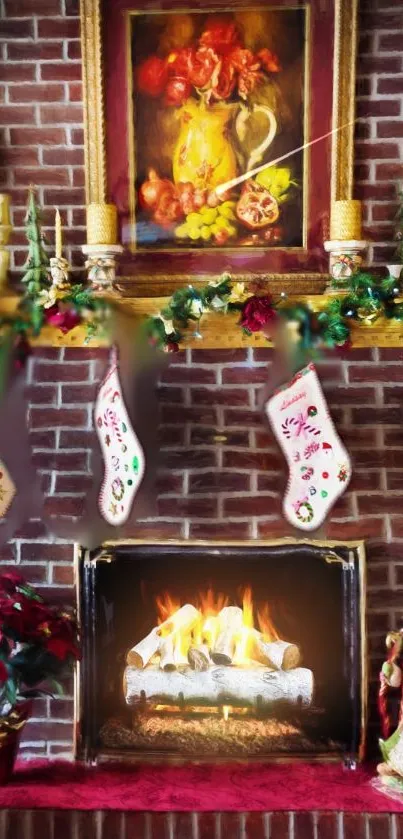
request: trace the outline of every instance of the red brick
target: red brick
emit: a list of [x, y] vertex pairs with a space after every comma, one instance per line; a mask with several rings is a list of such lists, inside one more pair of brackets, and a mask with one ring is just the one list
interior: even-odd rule
[[164, 539], [174, 539], [182, 536], [182, 526], [180, 522], [161, 522], [156, 520], [152, 522], [143, 523], [143, 522], [128, 523], [123, 529], [123, 536], [126, 538], [133, 538], [146, 540], [149, 539], [153, 540]]
[[58, 697], [59, 698], [50, 699], [50, 713], [53, 718], [61, 720], [61, 719], [65, 720], [72, 721], [74, 717], [74, 699], [65, 697], [62, 698]]
[[216, 384], [216, 371], [213, 369], [209, 369], [201, 367], [192, 366], [188, 367], [171, 365], [164, 373], [162, 377], [162, 383], [186, 383], [191, 385], [196, 384]]
[[259, 411], [243, 410], [231, 409], [229, 408], [224, 411], [224, 424], [230, 426], [237, 426], [246, 427], [250, 426], [259, 427], [263, 425], [263, 419]]
[[383, 180], [397, 179], [403, 176], [403, 163], [383, 163], [376, 165], [376, 178], [382, 181]]
[[[31, 85], [13, 85], [9, 87], [9, 98], [11, 102], [21, 103], [24, 102], [40, 102], [45, 101], [56, 102], [60, 102], [64, 100], [65, 94], [64, 86], [57, 84], [49, 84], [47, 85], [37, 84]], [[30, 161], [25, 161], [28, 166]]]
[[380, 94], [398, 94], [403, 93], [403, 77], [393, 77], [389, 78], [379, 78], [377, 84], [377, 92]]
[[54, 722], [46, 720], [38, 721], [28, 720], [25, 730], [25, 739], [40, 740], [48, 740], [71, 741], [73, 729], [72, 723]]
[[248, 470], [271, 471], [280, 469], [284, 466], [284, 461], [280, 453], [269, 451], [260, 452], [250, 451], [245, 452], [225, 450], [223, 454], [223, 466], [226, 468], [243, 469]]
[[35, 120], [35, 110], [33, 106], [21, 105], [0, 105], [0, 124], [13, 126], [14, 125], [32, 125]]
[[365, 839], [365, 818], [362, 814], [354, 813], [343, 813], [343, 839]]
[[220, 364], [243, 363], [248, 360], [248, 351], [245, 349], [238, 348], [240, 349], [228, 349], [213, 350], [203, 349], [199, 350], [195, 349], [191, 349], [191, 359], [192, 363], [213, 364]]
[[102, 839], [120, 839], [122, 832], [123, 820], [124, 814], [119, 811], [102, 812]]
[[60, 433], [59, 445], [61, 449], [67, 448], [80, 449], [86, 449], [91, 448], [94, 439], [92, 431], [70, 430], [62, 430]]
[[369, 490], [380, 490], [382, 486], [381, 472], [378, 470], [361, 470], [353, 469], [352, 477], [349, 485], [349, 489], [351, 492]]
[[[30, 564], [21, 568], [25, 579], [29, 582], [33, 584], [43, 583], [47, 584], [47, 567], [44, 565], [36, 565]], [[6, 567], [2, 567], [2, 571], [6, 571]]]
[[198, 839], [214, 839], [218, 835], [217, 816], [215, 813], [200, 812], [198, 815]]
[[33, 20], [26, 20], [6, 19], [4, 18], [0, 20], [0, 38], [6, 40], [33, 38]]
[[[83, 129], [79, 129], [77, 128], [71, 130], [71, 141], [72, 145], [81, 146], [85, 145], [84, 144], [84, 134]], [[178, 357], [179, 353], [178, 353], [175, 360], [177, 364], [178, 362]]]
[[378, 159], [399, 159], [399, 147], [397, 143], [374, 142], [370, 143], [366, 142], [364, 143], [356, 143], [356, 153], [357, 159], [369, 159], [373, 158]]
[[170, 819], [170, 814], [159, 812], [152, 812], [149, 817], [151, 825], [151, 830], [147, 839], [169, 839], [169, 835], [173, 833], [170, 828], [171, 817]]
[[[41, 64], [40, 71], [40, 77], [42, 81], [81, 81], [81, 65], [79, 62], [75, 63], [59, 63], [52, 62]], [[80, 118], [61, 119], [51, 120], [42, 118], [44, 122], [53, 121], [66, 121], [81, 122]], [[73, 106], [65, 106], [69, 108]]]
[[383, 493], [379, 493], [362, 495], [357, 495], [359, 513], [360, 515], [389, 513], [398, 513], [403, 512], [403, 494], [399, 495], [393, 495], [387, 494]]
[[198, 518], [215, 517], [217, 514], [217, 498], [189, 498], [185, 497], [171, 498], [164, 497], [158, 500], [158, 514], [163, 517], [178, 517], [189, 516]]
[[[231, 837], [231, 839], [241, 839], [241, 819], [240, 813], [236, 812], [222, 812], [221, 815], [221, 835], [225, 837]], [[242, 839], [244, 839], [243, 835]]]
[[[360, 73], [371, 75], [374, 73], [381, 74], [388, 74], [401, 73], [402, 65], [400, 56], [371, 55], [369, 56], [360, 58], [360, 63], [359, 67]], [[378, 88], [379, 92], [384, 93], [388, 91], [383, 91]]]
[[244, 839], [265, 839], [266, 834], [265, 831], [265, 814], [260, 812], [245, 813], [245, 818]]
[[21, 43], [17, 42], [9, 42], [7, 49], [8, 59], [11, 61], [30, 61], [61, 60], [63, 57], [63, 44], [55, 42], [42, 43], [25, 42]]
[[20, 145], [24, 146], [37, 145], [64, 145], [66, 141], [66, 134], [64, 128], [53, 128], [32, 127], [28, 128], [12, 128], [10, 132], [11, 146]]
[[183, 494], [183, 482], [184, 478], [183, 474], [167, 473], [158, 475], [156, 483], [157, 495], [170, 494]]
[[385, 536], [385, 525], [382, 518], [369, 517], [365, 518], [362, 517], [356, 521], [346, 522], [341, 522], [332, 521], [326, 524], [327, 539], [347, 539], [351, 540], [360, 539], [367, 539], [377, 537]]
[[374, 567], [368, 566], [367, 569], [367, 582], [369, 588], [377, 588], [380, 586], [388, 585], [389, 581], [389, 574], [388, 565], [379, 565]]
[[388, 490], [403, 490], [403, 474], [402, 470], [398, 470], [394, 471], [388, 470], [386, 475], [387, 487]]
[[403, 34], [400, 32], [391, 33], [385, 34], [380, 33], [378, 41], [379, 45], [379, 50], [382, 51], [392, 52], [394, 51], [398, 52], [402, 52], [403, 48]]
[[241, 498], [228, 498], [224, 499], [224, 515], [245, 517], [250, 516], [273, 516], [280, 513], [280, 499], [271, 495], [263, 496], [265, 495], [251, 496], [253, 495]]
[[175, 387], [171, 385], [165, 386], [160, 385], [158, 388], [158, 401], [170, 404], [185, 404], [185, 388]]
[[172, 424], [176, 423], [182, 425], [187, 422], [191, 422], [202, 425], [215, 425], [218, 419], [216, 409], [211, 406], [186, 407], [182, 406], [177, 406], [161, 405], [161, 418], [163, 423]]
[[380, 365], [349, 365], [348, 373], [350, 381], [355, 382], [367, 381], [376, 382], [390, 382], [394, 381], [399, 382], [403, 382], [403, 370], [402, 365], [397, 365], [389, 364], [384, 366]]
[[248, 539], [250, 535], [248, 522], [228, 522], [218, 521], [213, 523], [207, 522], [191, 522], [190, 527], [190, 538], [199, 539], [225, 540], [232, 539]]
[[125, 839], [145, 839], [146, 833], [146, 818], [145, 813], [137, 812], [127, 812], [125, 815]]
[[395, 100], [383, 99], [374, 100], [366, 99], [357, 100], [357, 117], [396, 117], [400, 115], [400, 102]]
[[379, 425], [383, 424], [388, 425], [401, 425], [402, 419], [402, 411], [398, 408], [393, 408], [371, 407], [370, 406], [363, 408], [352, 408], [352, 422], [356, 425]]
[[[74, 168], [72, 174], [72, 181], [73, 187], [85, 186], [85, 172], [83, 167], [80, 168]], [[69, 233], [69, 237], [66, 237], [67, 244], [68, 243], [82, 244], [82, 236], [81, 232], [72, 230]]]
[[67, 45], [67, 55], [68, 59], [73, 60], [81, 60], [81, 46], [80, 41], [69, 41]]
[[21, 561], [24, 563], [32, 561], [53, 562], [57, 561], [64, 562], [73, 561], [73, 546], [66, 544], [52, 544], [35, 542], [23, 543], [20, 548], [21, 552]]
[[60, 208], [64, 206], [79, 205], [83, 206], [85, 203], [85, 194], [83, 189], [70, 187], [68, 190], [49, 189], [44, 191], [44, 200], [47, 204], [60, 207]]
[[[66, 105], [52, 105], [46, 106], [42, 105], [40, 108], [40, 119], [43, 125], [57, 123], [80, 123], [82, 119], [82, 109], [79, 105], [71, 104]], [[46, 66], [48, 65], [43, 65], [43, 70]]]
[[55, 171], [54, 169], [46, 169], [42, 167], [37, 169], [14, 169], [14, 181], [16, 185], [28, 186], [34, 182], [38, 185], [51, 185], [68, 186], [70, 181], [68, 171], [61, 168]]
[[[196, 445], [217, 445], [217, 443], [224, 446], [232, 446], [249, 447], [249, 431], [233, 430], [229, 430], [225, 429], [221, 431], [214, 428], [195, 427], [191, 429], [190, 443]], [[217, 437], [225, 439], [218, 441], [216, 439]]]
[[399, 539], [403, 537], [403, 518], [395, 516], [391, 519], [391, 523], [392, 537], [395, 538], [399, 538]]
[[290, 816], [288, 813], [276, 812], [271, 814], [270, 819], [270, 836], [273, 836], [273, 839], [290, 839]]
[[35, 451], [32, 456], [32, 462], [37, 469], [48, 470], [77, 471], [85, 471], [87, 467], [87, 454], [84, 452], [53, 452]]
[[317, 828], [318, 835], [317, 839], [338, 839], [338, 813], [318, 813]]
[[47, 531], [45, 526], [42, 521], [36, 520], [32, 520], [28, 522], [25, 522], [22, 526], [18, 528], [14, 535], [15, 538], [22, 539], [32, 539], [45, 537], [47, 535]]
[[313, 818], [313, 814], [309, 813], [297, 812], [294, 815], [294, 839], [315, 839], [315, 830]]
[[68, 409], [64, 408], [59, 410], [51, 408], [40, 408], [32, 407], [30, 412], [31, 416], [30, 420], [32, 428], [45, 428], [55, 426], [85, 426], [87, 423], [87, 411], [79, 409]]
[[23, 62], [19, 64], [16, 64], [8, 62], [0, 62], [0, 81], [17, 82], [34, 82], [35, 78], [35, 64], [33, 63]]
[[79, 19], [69, 18], [70, 19], [64, 18], [55, 19], [49, 18], [38, 19], [38, 37], [41, 39], [66, 39], [79, 38], [80, 34]]
[[257, 478], [257, 490], [260, 492], [267, 492], [274, 493], [278, 492], [280, 487], [285, 486], [285, 481], [286, 469], [285, 468], [281, 472], [263, 473], [258, 473]]
[[70, 82], [68, 85], [68, 98], [70, 102], [82, 102], [83, 98], [83, 87], [80, 81]]
[[75, 580], [74, 570], [73, 567], [64, 565], [55, 565], [52, 570], [52, 578], [51, 583], [58, 585], [73, 585]]
[[369, 835], [368, 839], [391, 839], [391, 816], [386, 814], [372, 814], [368, 816], [369, 828]]
[[162, 446], [180, 446], [184, 445], [185, 435], [185, 427], [183, 426], [182, 428], [173, 426], [160, 426], [158, 430], [158, 437], [159, 441]]
[[382, 183], [384, 184], [357, 185], [356, 193], [358, 198], [364, 201], [391, 200], [391, 201], [395, 200], [395, 190], [392, 184]]
[[83, 514], [85, 505], [84, 498], [77, 497], [57, 496], [48, 496], [45, 501], [45, 509], [48, 514], [55, 517], [61, 516], [66, 517], [81, 517]]
[[94, 401], [98, 388], [97, 384], [89, 384], [85, 385], [66, 385], [61, 388], [62, 400], [63, 404], [72, 403], [91, 403]]
[[246, 385], [257, 384], [262, 384], [268, 382], [268, 369], [264, 366], [257, 367], [239, 366], [229, 366], [222, 371], [222, 380], [223, 384], [242, 384]]
[[208, 404], [215, 405], [250, 406], [250, 394], [248, 389], [244, 388], [222, 388], [221, 386], [214, 389], [202, 388], [191, 388], [190, 393], [192, 405], [203, 405]]
[[203, 493], [230, 492], [249, 492], [250, 488], [250, 478], [249, 474], [238, 474], [234, 472], [221, 472], [214, 470], [215, 471], [190, 474], [189, 479], [189, 494]]

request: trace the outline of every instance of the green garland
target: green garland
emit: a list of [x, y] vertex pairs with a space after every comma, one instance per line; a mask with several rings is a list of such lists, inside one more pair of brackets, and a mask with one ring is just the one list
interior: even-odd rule
[[[0, 317], [0, 347], [13, 351], [17, 366], [21, 367], [30, 351], [29, 338], [39, 336], [45, 324], [57, 326], [64, 334], [82, 322], [86, 324], [86, 341], [103, 331], [109, 312], [108, 304], [101, 298], [94, 296], [91, 289], [82, 284], [68, 285], [62, 288], [54, 288], [49, 269], [49, 259], [44, 246], [44, 238], [41, 228], [41, 213], [35, 199], [35, 191], [31, 188], [29, 192], [26, 219], [26, 234], [29, 244], [28, 258], [24, 266], [26, 272], [22, 278], [24, 289], [15, 313]], [[9, 351], [2, 354], [5, 358], [10, 355]], [[0, 363], [0, 368], [5, 366]]]
[[[301, 351], [324, 347], [332, 348], [349, 346], [352, 320], [371, 323], [381, 315], [403, 321], [403, 304], [395, 301], [400, 291], [393, 278], [380, 278], [365, 272], [359, 272], [342, 282], [334, 283], [334, 289], [343, 292], [340, 296], [330, 298], [325, 307], [317, 314], [305, 303], [289, 303], [284, 293], [276, 300], [264, 289], [265, 284], [252, 282], [247, 284], [233, 280], [229, 274], [224, 274], [220, 279], [209, 282], [206, 286], [197, 289], [190, 285], [174, 292], [167, 306], [155, 315], [146, 318], [145, 329], [150, 341], [167, 352], [176, 352], [179, 348], [179, 342], [184, 340], [183, 331], [196, 321], [197, 325], [205, 312], [226, 312], [235, 310], [240, 312], [239, 326], [247, 333], [263, 331], [266, 336], [275, 320], [280, 318], [293, 323], [297, 329], [298, 344]], [[197, 326], [196, 335], [201, 337]]]

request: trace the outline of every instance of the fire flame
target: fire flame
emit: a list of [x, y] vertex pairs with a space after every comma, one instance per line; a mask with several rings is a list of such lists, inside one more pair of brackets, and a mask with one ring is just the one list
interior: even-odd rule
[[[207, 590], [199, 592], [194, 600], [194, 604], [200, 613], [200, 618], [192, 628], [191, 633], [179, 630], [175, 631], [174, 644], [175, 659], [178, 663], [186, 661], [187, 651], [191, 645], [205, 645], [210, 649], [214, 648], [221, 629], [219, 615], [222, 609], [230, 605], [230, 597], [220, 592], [216, 593], [210, 586]], [[247, 665], [251, 658], [257, 637], [261, 637], [268, 642], [281, 639], [271, 619], [269, 605], [266, 601], [256, 609], [253, 599], [251, 586], [246, 586], [239, 596], [242, 604], [242, 626], [238, 629], [234, 638], [235, 648], [232, 662], [236, 665]], [[172, 626], [168, 619], [178, 611], [184, 604], [167, 591], [156, 598], [156, 603], [161, 637], [167, 637], [172, 631]], [[167, 622], [165, 627], [161, 625]]]

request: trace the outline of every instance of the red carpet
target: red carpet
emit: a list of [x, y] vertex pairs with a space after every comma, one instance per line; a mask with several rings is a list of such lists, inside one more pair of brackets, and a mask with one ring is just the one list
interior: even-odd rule
[[364, 813], [403, 812], [403, 805], [389, 799], [371, 788], [370, 781], [374, 774], [374, 768], [362, 767], [351, 773], [339, 765], [298, 764], [288, 765], [199, 765], [167, 766], [111, 765], [88, 769], [82, 765], [60, 761], [50, 762], [36, 761], [19, 765], [12, 783], [0, 788], [0, 808], [49, 808], [93, 810], [100, 809], [150, 811], [220, 811], [339, 810]]

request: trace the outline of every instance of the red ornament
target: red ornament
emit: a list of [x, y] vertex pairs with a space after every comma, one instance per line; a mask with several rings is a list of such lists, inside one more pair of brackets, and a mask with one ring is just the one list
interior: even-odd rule
[[322, 475], [323, 478], [326, 479], [329, 477], [329, 473], [327, 472], [323, 472]]

